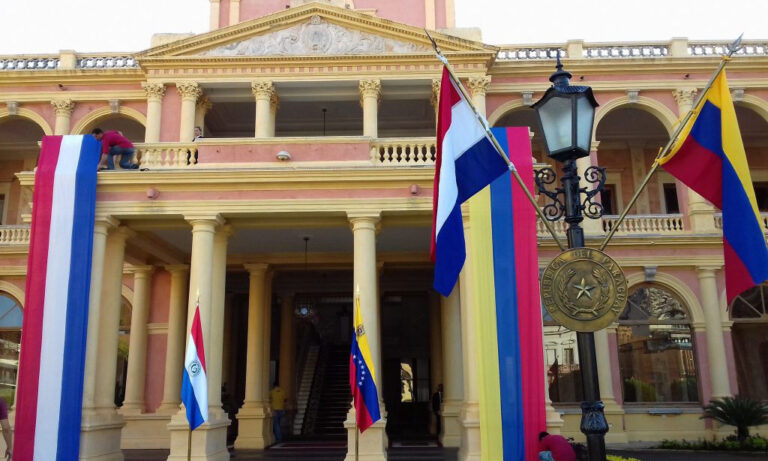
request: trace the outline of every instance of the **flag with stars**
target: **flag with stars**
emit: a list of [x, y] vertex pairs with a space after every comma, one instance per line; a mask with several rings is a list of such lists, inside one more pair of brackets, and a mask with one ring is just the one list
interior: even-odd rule
[[350, 383], [356, 414], [357, 425], [361, 433], [380, 419], [379, 399], [376, 384], [375, 371], [373, 365], [372, 358], [360, 309], [360, 299], [356, 296], [354, 310], [353, 335], [350, 359]]

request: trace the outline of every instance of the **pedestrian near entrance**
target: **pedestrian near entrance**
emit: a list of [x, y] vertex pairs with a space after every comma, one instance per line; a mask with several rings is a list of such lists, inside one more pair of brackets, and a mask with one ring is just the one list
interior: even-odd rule
[[285, 411], [285, 404], [286, 400], [284, 392], [279, 385], [275, 384], [275, 385], [270, 392], [270, 401], [273, 414], [273, 430], [276, 442], [280, 442], [283, 440], [281, 426]]
[[132, 159], [135, 152], [133, 144], [118, 131], [109, 131], [105, 132], [99, 128], [95, 128], [91, 134], [98, 140], [102, 142], [102, 154], [106, 154], [106, 168], [99, 167], [102, 169], [114, 170], [114, 156], [119, 155], [120, 159], [119, 163], [121, 168], [126, 169], [139, 169], [139, 165], [132, 163]]
[[541, 432], [539, 435], [539, 457], [540, 461], [576, 461], [576, 455], [574, 450], [567, 439], [560, 435], [552, 435], [546, 432]]
[[11, 460], [12, 456], [13, 446], [13, 439], [9, 422], [8, 409], [8, 405], [4, 398], [0, 398], [0, 426], [2, 429], [2, 435], [7, 447], [5, 453], [5, 459]]

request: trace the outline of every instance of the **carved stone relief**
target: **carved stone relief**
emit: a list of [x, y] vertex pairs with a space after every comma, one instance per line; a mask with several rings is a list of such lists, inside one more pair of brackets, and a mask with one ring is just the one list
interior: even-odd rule
[[423, 52], [429, 51], [426, 46], [383, 37], [360, 31], [347, 29], [341, 26], [324, 21], [320, 16], [313, 16], [309, 22], [265, 35], [258, 36], [205, 51], [201, 55], [208, 56], [255, 56], [278, 55], [316, 55], [325, 54], [334, 55]]

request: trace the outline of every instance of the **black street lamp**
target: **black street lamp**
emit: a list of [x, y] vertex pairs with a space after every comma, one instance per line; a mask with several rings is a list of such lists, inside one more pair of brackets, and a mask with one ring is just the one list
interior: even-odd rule
[[[584, 247], [584, 235], [580, 224], [586, 216], [593, 219], [601, 217], [603, 213], [602, 205], [591, 200], [602, 190], [605, 180], [605, 169], [591, 165], [584, 173], [586, 182], [596, 185], [590, 190], [580, 187], [576, 159], [589, 156], [595, 109], [598, 105], [589, 86], [570, 86], [571, 74], [564, 70], [558, 54], [556, 72], [551, 75], [550, 80], [553, 84], [532, 107], [536, 112], [544, 138], [548, 155], [557, 162], [563, 163], [562, 186], [551, 191], [546, 188], [557, 181], [555, 171], [550, 168], [538, 170], [535, 178], [539, 194], [544, 194], [552, 200], [543, 210], [547, 220], [554, 221], [563, 217], [568, 224], [567, 235], [569, 249]], [[593, 332], [578, 332], [577, 336], [584, 400], [581, 405], [582, 409], [581, 430], [586, 436], [590, 461], [605, 461], [606, 457], [604, 436], [608, 429], [600, 396]]]

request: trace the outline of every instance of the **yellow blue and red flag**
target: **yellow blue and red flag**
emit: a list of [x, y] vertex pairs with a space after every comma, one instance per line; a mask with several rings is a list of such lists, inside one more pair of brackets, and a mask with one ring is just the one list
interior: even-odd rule
[[350, 357], [350, 385], [356, 412], [357, 425], [361, 433], [380, 419], [380, 412], [378, 395], [376, 384], [375, 371], [360, 308], [360, 299], [356, 296], [354, 309], [353, 334]]
[[658, 161], [667, 171], [722, 210], [726, 292], [728, 303], [745, 290], [768, 280], [768, 254], [761, 217], [757, 205], [749, 169], [725, 72], [724, 70], [715, 80], [696, 108], [697, 113], [687, 124], [669, 154]]

